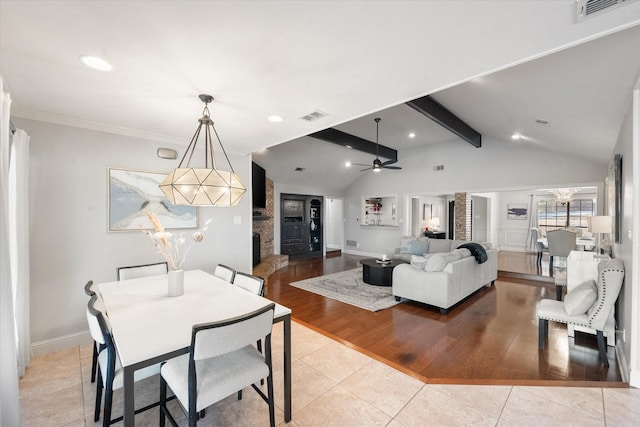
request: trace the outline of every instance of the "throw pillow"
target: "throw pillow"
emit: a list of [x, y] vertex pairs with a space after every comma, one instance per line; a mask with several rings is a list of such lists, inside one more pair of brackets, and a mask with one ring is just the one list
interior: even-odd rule
[[405, 237], [407, 236], [400, 238], [400, 253], [403, 254], [411, 254], [411, 243], [416, 240], [414, 237]]
[[410, 243], [410, 253], [414, 255], [422, 255], [428, 252], [429, 245], [429, 241], [425, 240], [415, 240], [411, 242]]
[[459, 253], [461, 258], [471, 257], [471, 252], [469, 249], [465, 248], [458, 248], [460, 249], [455, 249], [453, 252]]
[[442, 271], [448, 263], [462, 258], [460, 254], [461, 253], [451, 252], [432, 254], [427, 260], [424, 270], [428, 272]]
[[586, 282], [585, 282], [568, 292], [564, 300], [564, 309], [570, 316], [584, 314], [596, 302], [598, 294], [595, 281], [591, 280]]
[[430, 239], [428, 249], [430, 253], [438, 253], [449, 252], [451, 249], [451, 240], [445, 239]]
[[427, 258], [423, 256], [412, 255], [410, 265], [415, 268], [421, 270], [423, 270], [427, 262]]

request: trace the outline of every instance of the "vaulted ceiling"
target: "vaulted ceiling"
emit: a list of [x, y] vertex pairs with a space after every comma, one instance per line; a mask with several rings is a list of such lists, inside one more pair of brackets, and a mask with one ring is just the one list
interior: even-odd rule
[[[380, 143], [398, 150], [400, 163], [403, 149], [457, 138], [403, 103], [430, 94], [482, 134], [506, 140], [515, 130], [543, 149], [573, 152], [604, 162], [609, 155], [640, 66], [638, 57], [640, 1], [576, 22], [575, 1], [458, 1], [454, 2], [370, 1], [243, 2], [239, 1], [40, 1], [36, 2], [5, 0], [0, 2], [0, 72], [13, 99], [12, 115], [149, 139], [187, 145], [202, 109], [198, 94], [207, 92], [216, 98], [210, 109], [226, 149], [242, 155], [273, 147], [255, 156], [271, 175], [282, 172], [281, 179], [289, 179], [285, 165], [305, 167], [303, 160], [313, 159], [317, 165], [344, 164], [344, 149], [318, 140], [309, 141], [306, 135], [331, 127], [374, 141], [376, 117], [381, 117]], [[77, 58], [86, 54], [101, 56], [113, 65], [113, 72], [99, 72], [86, 68]], [[330, 175], [324, 167], [322, 176], [344, 186], [359, 176], [357, 171], [338, 168]], [[311, 123], [300, 118], [318, 109], [328, 115]], [[371, 156], [353, 153], [352, 162], [371, 163]], [[285, 119], [280, 123], [269, 123], [266, 118], [276, 113]], [[408, 129], [417, 134], [411, 141], [405, 137]], [[546, 128], [537, 124], [534, 119], [547, 120]]]

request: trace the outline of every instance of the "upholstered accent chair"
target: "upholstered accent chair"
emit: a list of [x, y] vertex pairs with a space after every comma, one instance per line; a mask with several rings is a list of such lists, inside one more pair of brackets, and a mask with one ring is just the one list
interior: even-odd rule
[[[598, 268], [598, 282], [588, 281], [571, 290], [566, 296], [564, 301], [545, 299], [538, 302], [536, 313], [539, 320], [539, 350], [544, 349], [546, 339], [548, 335], [548, 322], [551, 321], [589, 328], [596, 330], [597, 340], [600, 357], [605, 366], [609, 366], [607, 355], [605, 339], [603, 331], [618, 297], [623, 282], [625, 271], [623, 262], [618, 259], [600, 261]], [[616, 337], [607, 337], [612, 340]]]

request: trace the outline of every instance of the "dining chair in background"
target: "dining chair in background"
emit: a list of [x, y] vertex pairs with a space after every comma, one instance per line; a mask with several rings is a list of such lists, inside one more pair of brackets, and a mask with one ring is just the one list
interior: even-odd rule
[[233, 283], [236, 274], [236, 270], [232, 268], [222, 264], [218, 264], [214, 271], [214, 275], [219, 278], [229, 283]]
[[[99, 344], [94, 340], [93, 346], [92, 361], [91, 379], [91, 383], [94, 383], [96, 378], [96, 374], [98, 359], [99, 348]], [[91, 297], [95, 295], [97, 291], [97, 287], [91, 279], [85, 284], [84, 289], [85, 294], [89, 297]]]
[[117, 270], [117, 280], [125, 280], [156, 275], [167, 274], [168, 272], [168, 266], [167, 262], [162, 262], [156, 263], [142, 265], [118, 267]]
[[235, 285], [250, 292], [260, 296], [264, 296], [264, 280], [263, 278], [246, 273], [240, 272], [236, 272], [235, 276], [232, 282]]
[[[567, 287], [567, 282], [566, 259], [569, 255], [571, 251], [575, 251], [577, 247], [576, 241], [577, 237], [576, 233], [569, 231], [560, 229], [547, 232], [547, 236], [549, 255], [549, 270], [554, 279], [556, 290], [556, 298], [559, 302], [562, 299], [563, 288]], [[559, 262], [559, 267], [554, 267], [554, 257], [562, 258], [564, 262]]]
[[[264, 279], [258, 276], [256, 276], [246, 273], [240, 272], [236, 272], [233, 282], [233, 284], [247, 291], [255, 294], [260, 296], [264, 296]], [[261, 340], [256, 341], [256, 346], [259, 352], [262, 352], [262, 344]], [[242, 389], [238, 393], [238, 400], [242, 400]], [[263, 380], [261, 380], [261, 384], [265, 384]]]
[[[104, 307], [101, 297], [95, 293], [88, 302], [86, 314], [90, 332], [93, 339], [103, 348], [98, 355], [98, 379], [96, 389], [96, 395], [94, 421], [99, 422], [103, 388], [105, 392], [104, 401], [103, 427], [105, 427], [122, 420], [122, 416], [111, 420], [111, 414], [113, 399], [113, 391], [123, 387], [123, 371], [117, 356], [114, 344], [111, 335], [107, 317], [104, 313]], [[160, 373], [160, 363], [135, 371], [134, 381], [139, 381]], [[136, 414], [159, 405], [159, 401], [134, 411]]]
[[[160, 379], [160, 426], [164, 427], [167, 417], [173, 426], [178, 426], [167, 407], [167, 386], [171, 389], [183, 408], [187, 411], [190, 427], [196, 426], [201, 411], [232, 394], [250, 385], [268, 405], [269, 411], [270, 426], [275, 427], [275, 415], [272, 370], [271, 335], [275, 304], [271, 303], [257, 310], [238, 317], [193, 326], [191, 343], [189, 353], [169, 360], [162, 365]], [[258, 352], [251, 344], [259, 339], [264, 339], [264, 355]], [[267, 378], [267, 395], [255, 385], [259, 380]]]
[[539, 229], [534, 226], [531, 230], [531, 237], [534, 248], [535, 247], [537, 254], [536, 265], [540, 266], [542, 262], [543, 253], [546, 252], [548, 253], [548, 248], [546, 248], [543, 242], [539, 242], [538, 240], [540, 237], [539, 233]]

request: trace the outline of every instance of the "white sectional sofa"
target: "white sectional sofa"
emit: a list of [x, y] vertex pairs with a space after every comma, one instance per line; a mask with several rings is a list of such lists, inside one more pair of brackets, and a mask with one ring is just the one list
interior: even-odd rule
[[397, 300], [404, 298], [428, 304], [440, 308], [441, 314], [446, 314], [449, 308], [484, 286], [490, 286], [497, 279], [497, 250], [491, 248], [489, 244], [479, 242], [487, 256], [486, 262], [479, 263], [468, 249], [458, 249], [459, 246], [469, 242], [454, 240], [426, 239], [427, 251], [421, 256], [416, 253], [425, 247], [425, 238], [421, 238], [417, 244], [404, 238], [399, 252], [405, 252], [395, 254], [394, 258], [410, 262], [410, 264], [402, 264], [394, 268], [393, 272], [392, 287], [393, 294]]

